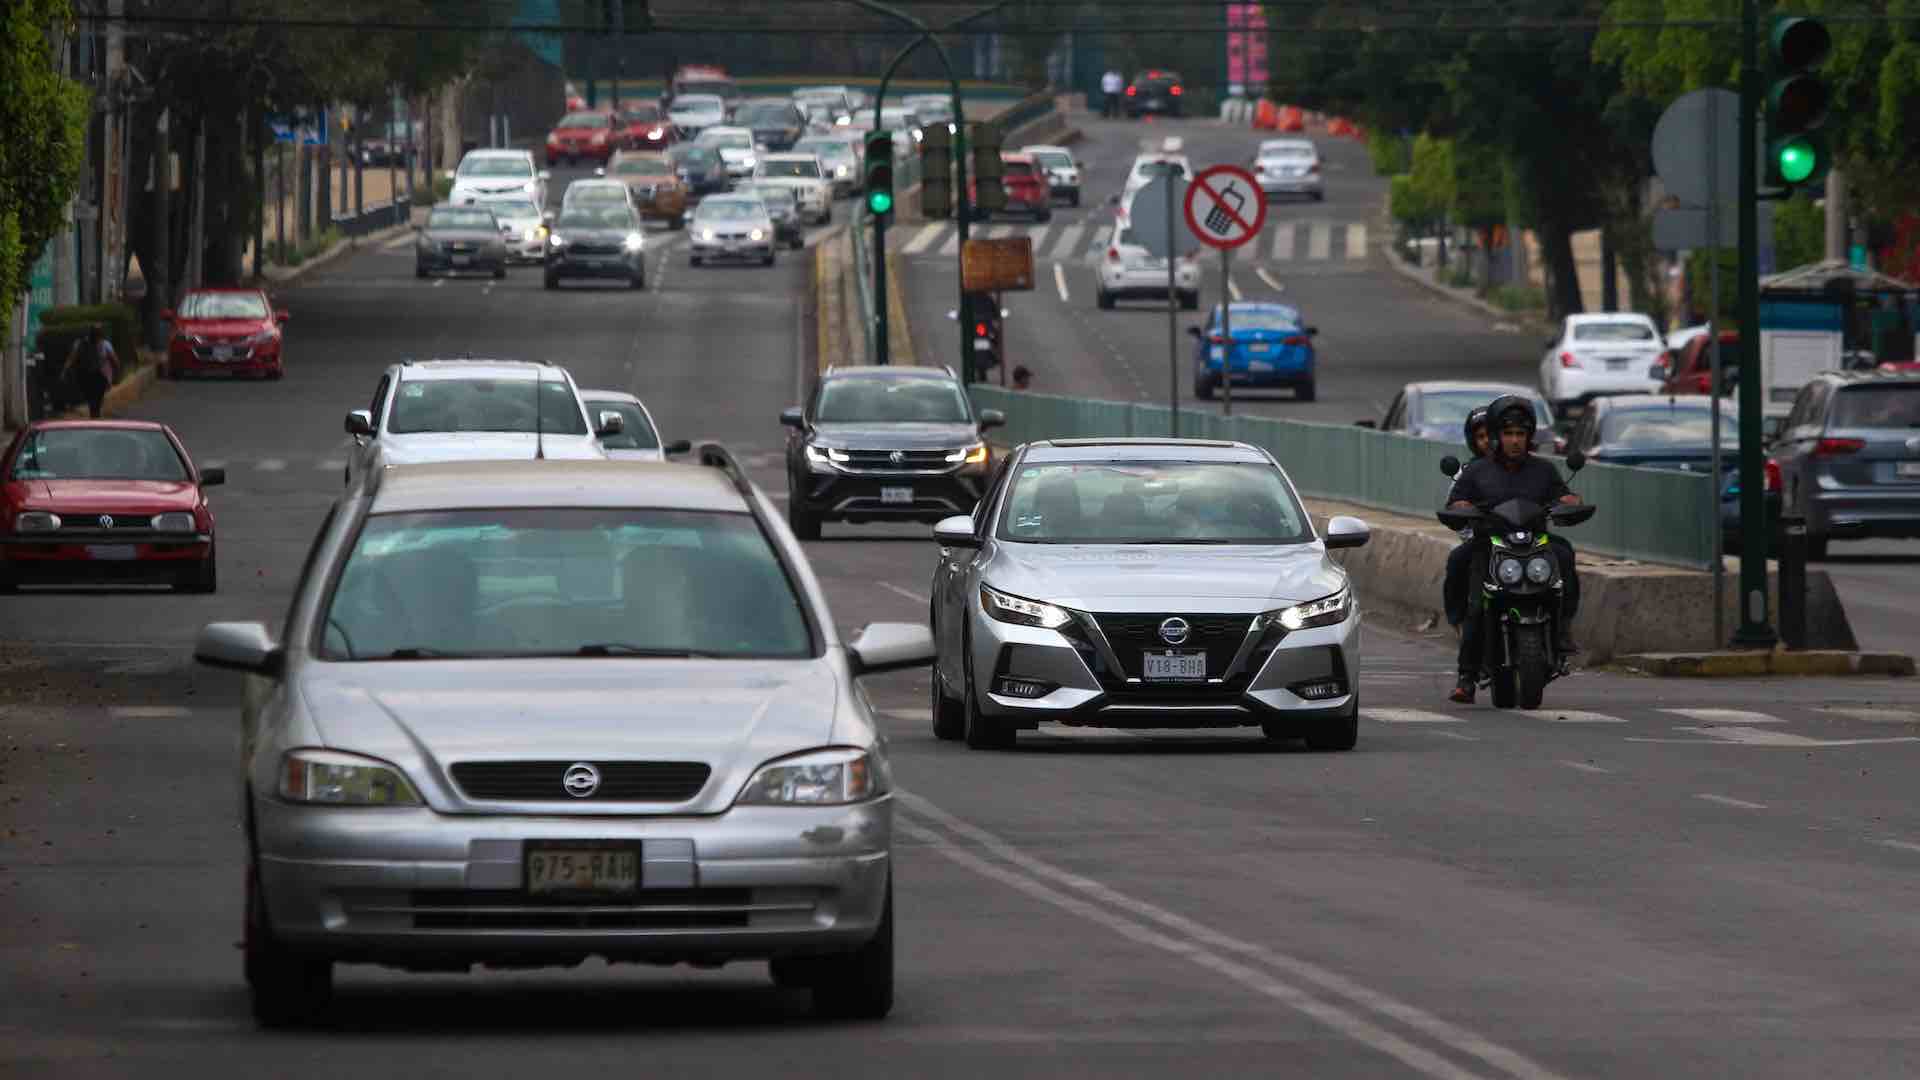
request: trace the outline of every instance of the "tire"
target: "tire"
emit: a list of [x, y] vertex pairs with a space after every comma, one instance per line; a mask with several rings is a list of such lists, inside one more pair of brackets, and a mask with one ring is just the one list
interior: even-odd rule
[[776, 259], [774, 252], [770, 250], [768, 254], [763, 257], [760, 264], [764, 267], [770, 267], [775, 265]]
[[1304, 733], [1307, 746], [1312, 750], [1322, 752], [1344, 752], [1353, 750], [1357, 744], [1359, 709], [1357, 693], [1350, 715], [1310, 727]]
[[788, 521], [790, 529], [799, 540], [820, 540], [822, 523], [819, 516], [808, 512], [790, 502], [788, 513]]
[[675, 231], [684, 230], [686, 223], [686, 216], [683, 211], [669, 221], [669, 229]]
[[1546, 627], [1542, 624], [1521, 627], [1515, 637], [1515, 671], [1517, 678], [1519, 707], [1528, 710], [1538, 709], [1542, 702], [1551, 664], [1546, 638]]
[[889, 878], [880, 924], [872, 939], [850, 953], [822, 958], [806, 965], [813, 988], [813, 1006], [817, 1016], [833, 1019], [878, 1020], [887, 1016], [893, 1004], [894, 980], [893, 889]]
[[266, 378], [270, 381], [280, 381], [284, 376], [284, 366], [276, 366], [267, 373]]
[[274, 937], [258, 881], [257, 868], [248, 869], [243, 948], [243, 965], [256, 1024], [266, 1028], [284, 1028], [313, 1024], [323, 1019], [332, 997], [332, 961], [305, 956], [284, 947]]
[[804, 237], [795, 237], [789, 245], [791, 250], [802, 250], [805, 245], [805, 241]]
[[1815, 534], [1809, 531], [1805, 539], [1805, 558], [1811, 561], [1825, 561], [1828, 557], [1829, 536]]
[[1183, 310], [1193, 311], [1199, 309], [1199, 296], [1197, 292], [1192, 293], [1184, 293], [1180, 295], [1180, 305]]
[[1201, 400], [1212, 400], [1215, 395], [1215, 382], [1210, 377], [1196, 376], [1194, 382], [1194, 396]]
[[492, 271], [492, 277], [496, 280], [505, 279], [507, 276], [507, 265], [503, 262], [495, 266]]
[[1103, 290], [1098, 290], [1096, 296], [1096, 303], [1098, 308], [1102, 310], [1112, 310], [1115, 306], [1115, 301], [1112, 295]]
[[554, 290], [558, 289], [561, 279], [557, 275], [550, 272], [544, 275], [544, 287], [549, 290]]
[[821, 225], [831, 224], [833, 218], [833, 213], [830, 205], [822, 214], [820, 221]]
[[[961, 688], [963, 717], [963, 739], [970, 750], [1008, 750], [1014, 747], [1018, 733], [1011, 724], [984, 716], [979, 710], [974, 690], [970, 659], [963, 658], [963, 670], [965, 674], [965, 685]], [[963, 649], [970, 649], [970, 644], [963, 639]]]
[[637, 290], [644, 290], [646, 287], [646, 280], [644, 274], [640, 274], [631, 278], [629, 282], [630, 288]]
[[1313, 402], [1316, 398], [1316, 387], [1314, 382], [1310, 380], [1295, 387], [1295, 399], [1300, 402]]
[[930, 699], [932, 730], [935, 739], [943, 741], [957, 741], [965, 736], [965, 711], [963, 702], [948, 695], [937, 662], [930, 674]]
[[210, 551], [206, 558], [195, 563], [192, 568], [182, 573], [175, 586], [176, 590], [183, 593], [210, 594], [217, 592], [217, 551]]
[[703, 264], [703, 257], [696, 255], [689, 255], [689, 265], [693, 267], [701, 267]]
[[1051, 210], [1044, 209], [1035, 213], [1035, 223], [1046, 223], [1050, 221], [1052, 216]]

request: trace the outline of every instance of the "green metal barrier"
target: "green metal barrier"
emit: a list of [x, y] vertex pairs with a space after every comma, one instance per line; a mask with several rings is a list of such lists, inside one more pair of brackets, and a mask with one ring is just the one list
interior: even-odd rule
[[[1428, 518], [1441, 505], [1450, 482], [1439, 470], [1440, 459], [1449, 454], [1465, 458], [1465, 448], [1456, 442], [1430, 440], [1350, 426], [1242, 415], [1224, 417], [1214, 410], [1181, 409], [1181, 436], [1239, 441], [1265, 448], [1283, 465], [1302, 494]], [[1710, 568], [1718, 518], [1711, 478], [1701, 473], [1590, 464], [1578, 474], [1573, 486], [1600, 510], [1590, 521], [1566, 533], [1579, 550], [1622, 558], [1699, 569]], [[1003, 440], [1011, 445], [1050, 438], [1168, 435], [1168, 407], [1055, 396], [975, 384], [970, 388], [976, 407], [1001, 409], [1008, 417]]]

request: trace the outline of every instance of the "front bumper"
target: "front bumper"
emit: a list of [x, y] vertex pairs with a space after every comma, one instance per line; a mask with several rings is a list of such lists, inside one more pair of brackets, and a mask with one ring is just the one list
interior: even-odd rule
[[563, 249], [546, 256], [545, 272], [547, 276], [557, 278], [614, 278], [627, 280], [644, 274], [644, 252], [623, 252], [615, 254], [584, 254]]
[[706, 241], [697, 240], [691, 243], [689, 249], [691, 256], [707, 261], [739, 260], [744, 261], [763, 261], [774, 256], [774, 238], [769, 236], [759, 241], [744, 241], [730, 242], [722, 240]]
[[513, 261], [528, 262], [539, 262], [544, 260], [548, 246], [545, 236], [536, 231], [534, 237], [528, 240], [523, 234], [513, 237], [503, 237], [503, 242], [506, 248], [508, 258]]
[[1621, 369], [1559, 369], [1553, 387], [1553, 397], [1557, 402], [1589, 400], [1595, 396], [1652, 393], [1657, 391], [1660, 382], [1647, 378], [1646, 373], [1653, 359], [1629, 361], [1626, 367]]
[[938, 473], [913, 472], [896, 475], [869, 472], [851, 473], [807, 473], [804, 482], [791, 497], [797, 499], [799, 508], [824, 519], [857, 522], [872, 520], [936, 521], [949, 516], [970, 513], [982, 495], [987, 472], [976, 466], [974, 471], [960, 470]]
[[596, 161], [603, 165], [611, 158], [614, 148], [610, 140], [608, 143], [597, 145], [582, 143], [549, 144], [546, 149], [546, 162], [550, 168], [565, 161]]
[[451, 253], [440, 250], [429, 251], [416, 249], [416, 268], [428, 272], [460, 271], [467, 272], [489, 271], [506, 265], [509, 256], [504, 245], [487, 251], [464, 253]]
[[[1351, 716], [1356, 707], [1361, 639], [1361, 613], [1357, 605], [1342, 623], [1284, 633], [1275, 644], [1258, 635], [1228, 634], [1209, 649], [1206, 680], [1148, 683], [1141, 676], [1143, 643], [1110, 635], [1101, 627], [1114, 617], [1076, 613], [1076, 621], [1059, 630], [1013, 625], [990, 618], [980, 609], [977, 596], [969, 597], [970, 659], [977, 704], [982, 713], [1031, 729], [1044, 720], [1076, 726], [1152, 728], [1310, 725], [1318, 721]], [[1339, 693], [1309, 698], [1299, 692], [1315, 685], [1338, 684]], [[1240, 616], [1186, 616], [1192, 620], [1230, 618], [1251, 624], [1253, 613]], [[1010, 692], [1018, 689], [1045, 691], [1038, 694]]]
[[1324, 182], [1322, 177], [1312, 175], [1295, 177], [1263, 176], [1259, 178], [1259, 184], [1264, 194], [1271, 195], [1295, 194], [1320, 195], [1324, 193]]
[[[167, 356], [167, 372], [173, 375], [203, 374], [266, 375], [282, 371], [282, 344], [277, 341], [263, 345], [243, 346], [192, 346], [180, 340], [170, 344]], [[227, 358], [221, 359], [215, 349], [224, 347], [233, 350]]]
[[[339, 960], [396, 964], [565, 963], [590, 954], [621, 961], [729, 960], [811, 955], [854, 949], [873, 937], [882, 916], [890, 871], [892, 805], [885, 797], [865, 804], [834, 807], [738, 807], [714, 817], [451, 815], [424, 808], [342, 808], [298, 806], [267, 797], [252, 801], [261, 883], [274, 932], [290, 945]], [[638, 844], [641, 854], [640, 886], [630, 894], [581, 900], [536, 896], [525, 891], [524, 858], [528, 841]]]
[[0, 578], [14, 584], [126, 583], [173, 581], [181, 571], [211, 556], [214, 536], [206, 533], [167, 535], [115, 535], [109, 530], [82, 534], [54, 535], [48, 538], [11, 536], [0, 541]]

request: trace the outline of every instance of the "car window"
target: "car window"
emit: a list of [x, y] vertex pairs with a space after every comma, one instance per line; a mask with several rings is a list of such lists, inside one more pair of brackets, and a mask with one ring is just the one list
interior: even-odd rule
[[470, 157], [462, 161], [458, 169], [458, 175], [480, 177], [529, 177], [533, 175], [532, 165], [528, 159], [519, 157]]
[[264, 319], [270, 315], [269, 308], [264, 298], [256, 293], [189, 293], [181, 302], [177, 314], [180, 319]]
[[189, 477], [186, 465], [164, 432], [150, 429], [98, 428], [52, 428], [36, 430], [25, 438], [15, 458], [9, 478], [15, 480], [110, 479], [165, 481], [187, 481]]
[[1074, 167], [1074, 162], [1070, 155], [1064, 152], [1052, 151], [1036, 151], [1031, 154], [1043, 168], [1054, 169], [1069, 169]]
[[476, 208], [446, 207], [431, 210], [427, 224], [428, 229], [497, 229], [497, 220], [490, 210]]
[[624, 204], [628, 197], [629, 192], [626, 186], [617, 182], [592, 183], [582, 182], [569, 186], [563, 199], [563, 203], [570, 204], [601, 203]]
[[1920, 384], [1871, 384], [1842, 387], [1835, 393], [1830, 414], [1830, 428], [1894, 429], [1920, 429]]
[[588, 204], [572, 206], [562, 212], [554, 224], [556, 228], [595, 229], [613, 229], [634, 227], [634, 222], [631, 214], [623, 204], [597, 205]]
[[640, 105], [630, 107], [622, 114], [623, 120], [626, 124], [657, 123], [661, 115], [659, 108], [654, 105]]
[[[1712, 413], [1706, 408], [1668, 407], [1663, 406], [1651, 409], [1619, 409], [1609, 412], [1601, 421], [1598, 444], [1633, 449], [1657, 449], [1667, 447], [1711, 446]], [[1738, 422], [1731, 409], [1723, 409], [1721, 417], [1721, 445], [1738, 446]]]
[[381, 428], [383, 421], [383, 412], [386, 402], [391, 379], [389, 375], [383, 375], [378, 384], [371, 403], [370, 412], [373, 430], [377, 431]]
[[564, 115], [555, 126], [563, 128], [605, 128], [609, 126], [609, 118], [607, 114], [591, 112], [577, 112]]
[[695, 110], [708, 111], [719, 110], [724, 107], [721, 99], [715, 96], [682, 92], [675, 99], [672, 105], [672, 111]]
[[540, 212], [530, 200], [519, 199], [517, 200], [486, 200], [484, 205], [495, 214], [496, 218], [521, 218], [540, 217]]
[[722, 132], [714, 132], [710, 131], [700, 135], [700, 141], [715, 148], [740, 148], [751, 149], [753, 145], [751, 135], [744, 133]]
[[552, 435], [584, 435], [589, 432], [572, 388], [561, 380], [451, 378], [406, 381], [401, 385], [388, 426], [393, 434], [436, 432], [510, 432], [531, 434], [539, 430]]
[[677, 148], [671, 156], [685, 164], [704, 168], [713, 162], [715, 155], [711, 148], [704, 146], [694, 146], [690, 145]]
[[998, 532], [1002, 540], [1042, 543], [1216, 543], [1273, 544], [1302, 542], [1311, 538], [1305, 513], [1273, 467], [1255, 463], [1152, 461], [1027, 464], [1015, 475]]
[[1650, 326], [1637, 322], [1594, 322], [1575, 324], [1572, 329], [1574, 341], [1608, 342], [1647, 341], [1654, 340], [1656, 335]]
[[[339, 504], [335, 504], [329, 508], [325, 517], [311, 540], [296, 582], [304, 584], [314, 572], [317, 560], [326, 538], [337, 517]], [[283, 625], [281, 641], [290, 641], [294, 633], [294, 605], [290, 605], [286, 621]]]
[[727, 658], [806, 658], [815, 652], [799, 595], [754, 517], [743, 513], [638, 509], [539, 509], [465, 510], [374, 515], [366, 520], [343, 567], [324, 616], [321, 655], [328, 660], [427, 659], [470, 656], [633, 655], [655, 651]]
[[696, 219], [704, 221], [729, 221], [752, 220], [764, 215], [764, 207], [758, 204], [757, 200], [733, 199], [719, 200], [709, 199], [702, 202], [696, 211]]
[[829, 380], [823, 385], [815, 420], [819, 423], [888, 422], [965, 423], [969, 418], [965, 397], [958, 385], [943, 379], [909, 378], [868, 378], [845, 377]]
[[773, 178], [803, 178], [814, 179], [820, 176], [817, 163], [810, 161], [771, 161], [763, 163], [761, 168], [763, 176]]
[[1035, 175], [1034, 167], [1031, 163], [1022, 161], [1010, 161], [1003, 164], [1003, 173], [1008, 176], [1025, 177], [1031, 177]]
[[781, 126], [791, 123], [794, 117], [791, 105], [760, 105], [747, 107], [737, 111], [736, 121], [747, 126]]
[[613, 436], [603, 436], [600, 440], [602, 446], [608, 449], [659, 449], [660, 443], [657, 433], [640, 407], [630, 402], [616, 400], [590, 401], [585, 402], [597, 423], [600, 412], [616, 412], [622, 416], [624, 423], [623, 433]]
[[[1300, 324], [1297, 310], [1288, 308], [1243, 310], [1236, 306], [1231, 312], [1231, 329], [1237, 332], [1242, 330], [1259, 331], [1280, 331], [1297, 330]], [[1219, 311], [1216, 307], [1210, 325], [1217, 328], [1219, 322]]]
[[[1465, 418], [1473, 409], [1487, 406], [1493, 398], [1487, 391], [1440, 391], [1426, 390], [1421, 393], [1421, 413], [1420, 422], [1424, 425], [1444, 426], [1464, 429]], [[1550, 428], [1554, 422], [1545, 400], [1532, 399], [1538, 427]]]

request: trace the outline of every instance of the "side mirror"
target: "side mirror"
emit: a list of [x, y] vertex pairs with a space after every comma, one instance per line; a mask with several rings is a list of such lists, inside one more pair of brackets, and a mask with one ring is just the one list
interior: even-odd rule
[[200, 470], [199, 486], [203, 488], [207, 487], [224, 485], [226, 478], [226, 470], [222, 467], [212, 467]]
[[1446, 455], [1441, 459], [1440, 466], [1441, 472], [1448, 477], [1455, 477], [1461, 471], [1461, 463], [1458, 458], [1453, 455]]
[[165, 308], [160, 313], [161, 320], [169, 322], [175, 321], [177, 317], [174, 309], [170, 308]]
[[1362, 419], [1354, 422], [1354, 426], [1362, 428], [1378, 430], [1378, 422], [1372, 419]]
[[991, 409], [982, 409], [977, 417], [981, 431], [1004, 426], [1007, 421], [1006, 415], [1001, 410]]
[[798, 406], [793, 406], [782, 411], [780, 415], [780, 423], [784, 426], [798, 430], [805, 428], [804, 410]]
[[845, 646], [855, 676], [926, 666], [935, 659], [936, 651], [931, 630], [923, 623], [869, 623]]
[[1566, 462], [1570, 472], [1579, 472], [1587, 462], [1586, 456], [1580, 449], [1575, 449], [1567, 455]]
[[603, 438], [624, 434], [625, 428], [624, 416], [615, 411], [601, 411], [598, 415], [598, 425], [596, 429], [596, 437]]
[[1329, 550], [1360, 547], [1368, 543], [1370, 539], [1370, 528], [1363, 520], [1349, 516], [1342, 515], [1333, 517], [1329, 522], [1324, 542]]
[[197, 638], [194, 653], [197, 662], [213, 667], [271, 676], [279, 673], [285, 654], [273, 641], [264, 622], [224, 622], [209, 624], [202, 629]]
[[349, 412], [346, 416], [344, 426], [346, 432], [350, 435], [358, 437], [369, 437], [373, 434], [371, 414], [369, 410], [356, 409]]
[[284, 310], [275, 313], [275, 322], [283, 324], [288, 321], [290, 313]]
[[670, 456], [688, 453], [693, 449], [690, 440], [680, 439], [665, 444], [662, 449], [665, 455]]
[[942, 519], [935, 524], [933, 531], [933, 537], [937, 543], [944, 547], [977, 548], [981, 545], [974, 531], [975, 525], [973, 518], [967, 515], [956, 515]]

